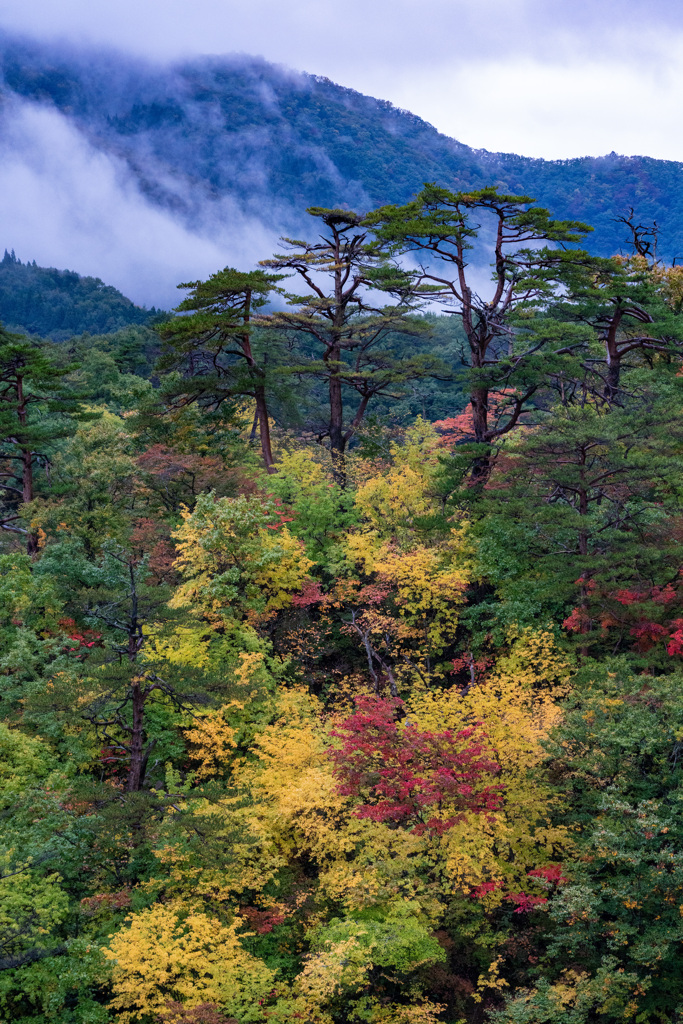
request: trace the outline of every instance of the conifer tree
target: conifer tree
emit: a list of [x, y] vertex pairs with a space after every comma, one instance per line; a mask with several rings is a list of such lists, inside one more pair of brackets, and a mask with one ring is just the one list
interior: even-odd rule
[[252, 315], [264, 306], [281, 277], [260, 271], [242, 272], [227, 267], [205, 280], [179, 284], [179, 288], [189, 289], [189, 294], [175, 310], [182, 315], [160, 325], [158, 329], [164, 344], [159, 366], [161, 370], [178, 372], [181, 376], [165, 390], [172, 401], [182, 406], [195, 402], [201, 407], [217, 410], [223, 403], [240, 396], [254, 397], [263, 461], [270, 472], [273, 462], [266, 391], [266, 368], [257, 361], [251, 342]]
[[[565, 243], [578, 243], [591, 228], [579, 222], [552, 220], [547, 210], [534, 206], [529, 196], [507, 195], [492, 187], [470, 192], [456, 192], [428, 183], [413, 201], [403, 206], [385, 206], [373, 212], [368, 219], [380, 239], [392, 245], [396, 253], [417, 253], [423, 264], [420, 281], [439, 288], [441, 298], [453, 305], [455, 314], [461, 319], [467, 342], [474, 446], [471, 482], [484, 482], [490, 473], [493, 442], [514, 428], [544, 379], [544, 369], [538, 358], [539, 352], [551, 349], [555, 356], [570, 352], [576, 347], [574, 338], [569, 343], [555, 332], [545, 333], [539, 323], [530, 332], [528, 319], [522, 331], [515, 319], [541, 313], [554, 297], [568, 267], [587, 258], [584, 253], [565, 249]], [[493, 271], [492, 295], [487, 299], [477, 294], [477, 269], [468, 263], [468, 252], [486, 242], [492, 230], [493, 238], [489, 261]], [[498, 417], [491, 417], [491, 398], [506, 395]]]
[[66, 380], [74, 365], [60, 366], [43, 343], [34, 342], [23, 336], [9, 333], [0, 326], [0, 488], [2, 492], [0, 518], [0, 528], [25, 535], [29, 555], [37, 551], [37, 537], [28, 527], [21, 525], [20, 505], [33, 501], [35, 468], [38, 463], [49, 467], [54, 442], [74, 434], [78, 420], [87, 416], [77, 395], [70, 389]]
[[[323, 232], [316, 243], [283, 238], [284, 254], [262, 261], [262, 266], [279, 271], [289, 271], [298, 276], [308, 290], [307, 294], [286, 293], [287, 304], [294, 308], [276, 312], [262, 322], [274, 328], [302, 336], [314, 343], [316, 357], [295, 368], [325, 381], [329, 395], [328, 423], [322, 434], [328, 438], [337, 481], [345, 482], [345, 449], [362, 422], [370, 402], [376, 395], [389, 394], [403, 383], [438, 371], [436, 361], [418, 356], [396, 360], [387, 349], [378, 347], [392, 331], [418, 335], [424, 328], [413, 315], [417, 309], [413, 276], [401, 270], [388, 258], [387, 247], [370, 238], [364, 218], [350, 210], [313, 208], [306, 211], [321, 221]], [[351, 412], [347, 412], [345, 397], [350, 390], [356, 400]], [[393, 303], [382, 304], [388, 296], [393, 296]]]
[[567, 278], [568, 294], [556, 313], [566, 325], [574, 321], [591, 326], [600, 348], [585, 355], [584, 364], [587, 370], [598, 378], [596, 390], [611, 404], [623, 402], [622, 371], [644, 356], [675, 356], [683, 346], [683, 319], [666, 299], [666, 270], [661, 265], [648, 263], [645, 257], [637, 253], [633, 256], [607, 259], [595, 257], [569, 268]]

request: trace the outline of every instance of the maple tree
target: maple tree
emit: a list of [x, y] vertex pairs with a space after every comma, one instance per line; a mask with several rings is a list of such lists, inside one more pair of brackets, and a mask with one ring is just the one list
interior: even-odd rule
[[492, 783], [482, 786], [482, 779], [498, 774], [499, 766], [488, 755], [485, 733], [474, 727], [453, 734], [448, 730], [433, 733], [422, 731], [408, 719], [403, 726], [396, 719], [403, 706], [401, 701], [375, 697], [357, 698], [355, 713], [340, 723], [332, 734], [341, 740], [341, 746], [332, 752], [342, 795], [352, 795], [362, 800], [354, 813], [379, 821], [392, 821], [411, 825], [419, 831], [432, 830], [440, 834], [456, 822], [458, 814], [466, 810], [483, 813], [499, 808], [501, 787]]

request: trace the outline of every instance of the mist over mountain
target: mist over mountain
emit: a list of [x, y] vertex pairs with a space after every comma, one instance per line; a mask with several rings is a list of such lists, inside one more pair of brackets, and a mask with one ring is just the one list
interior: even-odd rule
[[416, 115], [324, 80], [246, 56], [208, 57], [165, 66], [122, 55], [5, 38], [0, 44], [2, 140], [0, 144], [0, 244], [42, 264], [68, 266], [111, 282], [140, 304], [175, 305], [175, 283], [204, 275], [229, 262], [247, 266], [270, 254], [279, 234], [305, 232], [305, 207], [344, 205], [363, 211], [385, 202], [406, 202], [425, 180], [459, 189], [495, 183], [512, 192], [528, 194], [559, 216], [585, 220], [596, 228], [588, 243], [594, 252], [607, 255], [622, 247], [625, 231], [614, 219], [634, 208], [639, 219], [659, 223], [661, 255], [668, 260], [683, 250], [683, 163], [622, 155], [549, 161], [474, 149], [442, 135]]

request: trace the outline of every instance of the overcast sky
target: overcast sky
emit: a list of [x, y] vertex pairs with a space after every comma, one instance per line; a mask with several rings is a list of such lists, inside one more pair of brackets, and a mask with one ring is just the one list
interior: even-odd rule
[[161, 60], [189, 54], [245, 52], [320, 75], [414, 111], [442, 131], [472, 146], [552, 158], [618, 152], [683, 160], [683, 133], [680, 128], [683, 87], [683, 4], [670, 0], [376, 0], [175, 0], [0, 0], [0, 25], [41, 38], [104, 43]]

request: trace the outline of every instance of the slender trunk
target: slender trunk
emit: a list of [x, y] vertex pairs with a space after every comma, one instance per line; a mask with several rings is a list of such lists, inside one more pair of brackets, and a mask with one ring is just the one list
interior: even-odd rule
[[622, 309], [617, 309], [614, 314], [604, 337], [607, 367], [607, 377], [604, 392], [604, 396], [609, 402], [618, 403], [621, 361], [618, 345], [618, 333], [623, 313]]
[[258, 384], [255, 389], [256, 415], [258, 419], [262, 456], [268, 473], [274, 473], [275, 471], [271, 444], [267, 405], [266, 401], [265, 388], [264, 384]]
[[[141, 789], [144, 781], [145, 760], [144, 755], [145, 699], [146, 695], [142, 688], [142, 681], [134, 675], [131, 681], [132, 725], [130, 744], [130, 762], [126, 787], [127, 792], [136, 792]], [[133, 562], [131, 560], [128, 566], [130, 578], [130, 593], [131, 607], [128, 634], [128, 647], [127, 656], [133, 673], [141, 643], [141, 627], [138, 617], [138, 596]]]
[[258, 418], [262, 456], [268, 473], [275, 473], [271, 444], [268, 413], [263, 372], [257, 365], [252, 355], [248, 325], [250, 320], [251, 290], [247, 289], [245, 298], [244, 317], [245, 332], [242, 337], [242, 349], [251, 372], [256, 381], [254, 394], [256, 406], [255, 424]]
[[329, 395], [330, 409], [329, 428], [330, 448], [335, 481], [342, 487], [346, 485], [345, 451], [345, 441], [343, 427], [343, 402], [341, 381], [336, 375], [336, 367], [340, 360], [340, 349], [332, 349], [329, 354], [329, 361], [333, 363], [334, 368], [329, 379]]
[[[22, 500], [24, 504], [31, 502], [34, 496], [33, 477], [33, 452], [29, 449], [23, 447], [21, 456], [22, 464]], [[23, 377], [17, 376], [17, 415], [22, 428], [26, 428], [27, 418], [27, 410], [23, 390]], [[27, 552], [30, 556], [38, 551], [38, 535], [28, 530], [27, 535]]]
[[486, 483], [490, 474], [492, 457], [490, 443], [488, 436], [488, 407], [489, 393], [487, 388], [480, 388], [472, 391], [470, 397], [472, 411], [474, 439], [477, 445], [488, 445], [488, 450], [477, 454], [474, 459], [470, 471], [470, 486], [481, 486]]
[[[581, 613], [580, 633], [584, 635], [589, 634], [591, 626], [589, 614], [589, 581], [590, 577], [588, 572], [585, 568], [581, 575], [580, 603]], [[579, 532], [578, 543], [580, 559], [583, 565], [587, 564], [589, 545], [589, 530], [581, 528]], [[588, 516], [588, 494], [586, 489], [582, 486], [579, 491], [579, 514], [583, 517]], [[580, 655], [584, 660], [589, 656], [588, 644], [583, 644], [580, 649]], [[585, 461], [585, 451], [583, 451], [581, 459], [582, 465], [580, 472], [580, 477], [583, 485], [585, 472], [583, 465]]]
[[143, 766], [144, 726], [144, 697], [140, 683], [133, 681], [132, 686], [132, 729], [130, 747], [130, 763], [126, 787], [127, 792], [137, 792], [142, 788], [143, 780]]
[[604, 397], [610, 402], [614, 404], [619, 404], [620, 380], [620, 371], [621, 367], [618, 355], [613, 358], [608, 358], [606, 385], [604, 391]]
[[[33, 500], [33, 453], [25, 450], [22, 454], [22, 499], [25, 504]], [[38, 551], [38, 535], [29, 529], [27, 532], [27, 554], [32, 555]]]

